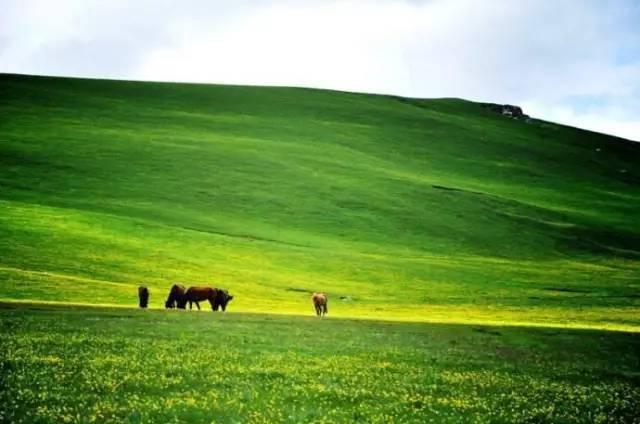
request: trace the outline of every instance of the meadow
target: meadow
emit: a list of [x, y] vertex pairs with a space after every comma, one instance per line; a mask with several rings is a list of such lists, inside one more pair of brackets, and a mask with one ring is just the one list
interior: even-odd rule
[[[2, 329], [2, 421], [79, 422], [97, 421], [296, 422], [461, 422], [631, 422], [638, 414], [640, 297], [640, 143], [533, 119], [529, 121], [508, 119], [476, 103], [459, 99], [420, 99], [284, 87], [252, 87], [97, 80], [0, 74], [0, 313]], [[235, 296], [226, 315], [161, 311], [171, 284], [225, 287]], [[329, 319], [315, 319], [309, 297], [314, 290], [329, 293]], [[138, 285], [149, 286], [151, 311], [135, 311]]]
[[192, 422], [315, 423], [360, 422], [372, 423], [549, 422], [632, 423], [640, 418], [640, 369], [639, 364], [640, 336], [623, 332], [353, 320], [261, 314], [127, 310], [122, 309], [4, 304], [0, 309], [2, 369], [0, 391], [0, 422]]
[[640, 150], [637, 143], [539, 121], [528, 123], [503, 118], [478, 104], [456, 99], [423, 100], [306, 89], [150, 83], [0, 75], [0, 300], [135, 305], [136, 286], [144, 283], [152, 290], [152, 306], [160, 307], [172, 282], [224, 286], [236, 294], [236, 311], [308, 313], [308, 293], [319, 289], [351, 301], [333, 303], [335, 316], [458, 322], [462, 320], [568, 324], [594, 328], [638, 329], [638, 281], [640, 190]]

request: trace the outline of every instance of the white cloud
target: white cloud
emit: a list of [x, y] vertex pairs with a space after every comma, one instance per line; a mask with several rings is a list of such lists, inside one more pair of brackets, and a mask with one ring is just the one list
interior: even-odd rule
[[525, 110], [529, 111], [533, 116], [542, 117], [547, 120], [598, 132], [616, 135], [620, 137], [632, 140], [640, 141], [640, 121], [635, 115], [640, 111], [640, 107], [629, 108], [614, 106], [603, 106], [591, 108], [585, 111], [576, 111], [574, 107], [561, 104], [549, 104], [530, 102], [522, 104]]
[[137, 77], [145, 79], [161, 79], [270, 85], [293, 85], [361, 91], [397, 93], [408, 91], [408, 71], [402, 57], [402, 46], [410, 34], [404, 27], [408, 17], [406, 8], [387, 4], [365, 9], [353, 4], [323, 4], [312, 6], [286, 6], [270, 4], [256, 8], [224, 25], [201, 28], [182, 29], [173, 36], [183, 40], [179, 45], [157, 50], [149, 55], [147, 61], [135, 71]]
[[[245, 1], [239, 2], [179, 1], [4, 1], [0, 0], [0, 71], [121, 78], [268, 85], [288, 85], [395, 94], [417, 97], [454, 97], [521, 104], [536, 116], [639, 140], [640, 103], [632, 101], [640, 95], [640, 4], [632, 0], [612, 2], [567, 0], [560, 2], [495, 0], [483, 2], [473, 0], [391, 1]], [[577, 99], [587, 97], [608, 99], [600, 108], [584, 110]]]

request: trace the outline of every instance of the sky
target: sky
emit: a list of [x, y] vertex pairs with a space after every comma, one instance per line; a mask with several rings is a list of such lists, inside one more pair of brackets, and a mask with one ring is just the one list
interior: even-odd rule
[[471, 100], [521, 105], [526, 113], [539, 118], [640, 141], [640, 0], [508, 0], [341, 1], [321, 0], [280, 1], [150, 0], [0, 0], [0, 72], [123, 79], [234, 84], [299, 86], [426, 98], [457, 97]]

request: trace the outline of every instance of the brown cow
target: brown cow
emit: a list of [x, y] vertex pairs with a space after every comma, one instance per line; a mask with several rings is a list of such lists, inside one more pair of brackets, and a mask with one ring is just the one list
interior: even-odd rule
[[199, 287], [190, 287], [185, 294], [185, 299], [189, 304], [189, 309], [192, 309], [192, 304], [195, 303], [199, 311], [200, 309], [199, 302], [201, 301], [208, 300], [211, 306], [213, 311], [218, 311], [220, 306], [224, 312], [228, 303], [228, 302], [232, 300], [234, 296], [229, 295], [228, 291], [211, 287], [201, 286]]
[[323, 293], [313, 293], [312, 298], [316, 312], [317, 316], [322, 316], [326, 315], [328, 311], [327, 304], [327, 295]]
[[227, 290], [219, 289], [218, 288], [218, 293], [216, 299], [216, 305], [214, 306], [214, 310], [216, 311], [218, 310], [218, 306], [221, 307], [223, 312], [227, 311], [226, 310], [227, 304], [235, 297], [231, 295], [230, 295]]
[[167, 299], [165, 303], [165, 307], [167, 309], [176, 307], [180, 309], [185, 309], [187, 301], [185, 297], [186, 289], [183, 285], [179, 284], [174, 284], [171, 288]]
[[149, 291], [147, 287], [145, 286], [140, 286], [138, 289], [139, 303], [139, 307], [142, 308], [147, 308], [148, 304], [149, 296]]

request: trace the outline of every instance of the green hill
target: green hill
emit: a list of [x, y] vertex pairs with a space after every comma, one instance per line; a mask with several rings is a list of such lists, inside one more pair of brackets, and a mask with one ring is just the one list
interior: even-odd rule
[[0, 74], [0, 300], [134, 305], [138, 284], [150, 286], [152, 307], [161, 307], [171, 283], [208, 284], [228, 288], [236, 296], [230, 310], [311, 314], [309, 291], [330, 293], [330, 315], [435, 321], [529, 323], [640, 329], [640, 143], [536, 120], [529, 122], [505, 118], [475, 103], [457, 99], [428, 100], [305, 89], [135, 82], [39, 77]]

